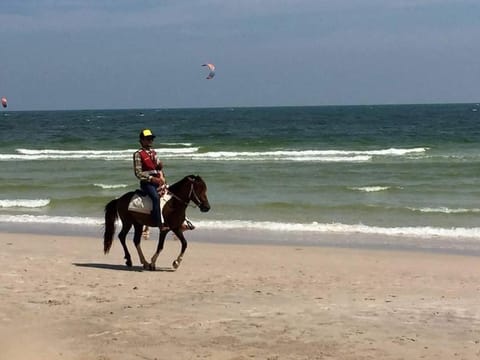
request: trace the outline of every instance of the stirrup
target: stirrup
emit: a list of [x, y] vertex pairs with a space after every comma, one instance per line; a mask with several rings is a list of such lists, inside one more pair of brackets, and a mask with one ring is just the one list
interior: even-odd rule
[[149, 238], [150, 231], [148, 226], [145, 225], [142, 230], [142, 236], [144, 240], [148, 240]]
[[194, 230], [195, 228], [195, 227], [189, 220], [185, 220], [186, 228], [189, 230]]
[[160, 231], [163, 231], [170, 230], [169, 226], [165, 223], [161, 223], [158, 227]]

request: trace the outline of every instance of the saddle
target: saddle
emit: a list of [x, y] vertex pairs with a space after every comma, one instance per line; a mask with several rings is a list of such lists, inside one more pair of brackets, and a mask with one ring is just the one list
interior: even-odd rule
[[[128, 208], [129, 211], [145, 214], [150, 214], [152, 210], [152, 201], [147, 194], [140, 190], [136, 190], [129, 203]], [[160, 211], [162, 211], [163, 207], [167, 201], [171, 198], [171, 194], [166, 194], [160, 197]]]

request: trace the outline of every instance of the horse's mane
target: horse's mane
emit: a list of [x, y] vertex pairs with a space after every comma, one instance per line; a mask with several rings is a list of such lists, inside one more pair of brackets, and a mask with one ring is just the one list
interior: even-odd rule
[[194, 180], [195, 181], [201, 179], [200, 176], [192, 175], [187, 175], [189, 176], [185, 176], [184, 178], [177, 182], [173, 184], [168, 186], [169, 191], [173, 192], [174, 193], [182, 186], [185, 181], [189, 181], [189, 178]]

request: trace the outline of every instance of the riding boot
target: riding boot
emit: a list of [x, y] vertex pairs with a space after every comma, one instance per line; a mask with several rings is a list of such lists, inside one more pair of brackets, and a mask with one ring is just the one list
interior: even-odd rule
[[168, 225], [164, 222], [162, 211], [160, 211], [160, 222], [159, 227], [160, 231], [168, 230], [169, 229]]

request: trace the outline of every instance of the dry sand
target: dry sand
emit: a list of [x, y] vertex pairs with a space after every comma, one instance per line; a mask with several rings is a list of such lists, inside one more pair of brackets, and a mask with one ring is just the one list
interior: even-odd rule
[[[1, 233], [0, 238], [2, 270], [0, 276], [0, 359], [31, 360], [81, 359], [85, 360], [178, 359], [276, 359], [480, 359], [480, 257], [413, 252], [361, 250], [318, 247], [241, 245], [190, 243], [182, 265], [174, 272], [170, 267], [179, 250], [179, 243], [169, 240], [157, 263], [157, 272], [141, 271], [133, 244], [129, 244], [136, 266], [130, 271], [123, 264], [123, 252], [117, 239], [110, 254], [103, 256], [101, 239], [90, 238]], [[142, 243], [144, 252], [150, 257], [157, 242], [150, 240]]]

